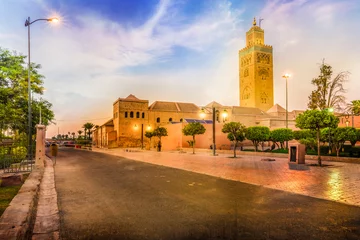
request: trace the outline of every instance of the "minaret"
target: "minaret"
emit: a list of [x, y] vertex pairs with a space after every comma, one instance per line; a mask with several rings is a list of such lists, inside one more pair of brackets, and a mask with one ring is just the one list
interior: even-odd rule
[[246, 34], [246, 47], [239, 51], [239, 74], [240, 96], [240, 106], [247, 107], [255, 107], [267, 112], [274, 104], [273, 89], [273, 61], [272, 46], [266, 45], [264, 43], [264, 30], [257, 26], [256, 20], [254, 17], [253, 25], [250, 30]]

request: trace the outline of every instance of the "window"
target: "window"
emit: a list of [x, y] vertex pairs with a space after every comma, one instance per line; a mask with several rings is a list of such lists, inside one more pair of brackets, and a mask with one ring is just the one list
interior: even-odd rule
[[125, 118], [128, 118], [128, 112], [125, 112]]
[[160, 123], [160, 117], [158, 117], [156, 121], [158, 123]]
[[142, 118], [145, 118], [145, 113], [143, 111], [142, 115]]
[[138, 112], [136, 112], [136, 118], [139, 118], [140, 117], [140, 113]]
[[172, 122], [173, 121], [172, 118], [169, 118], [169, 122]]
[[133, 118], [134, 116], [134, 114], [131, 110], [130, 114], [130, 118]]

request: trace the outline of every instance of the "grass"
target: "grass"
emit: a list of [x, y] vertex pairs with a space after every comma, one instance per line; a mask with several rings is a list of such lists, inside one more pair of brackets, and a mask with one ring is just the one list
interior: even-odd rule
[[[14, 186], [4, 187], [0, 187], [0, 217], [9, 205], [12, 200], [16, 195], [21, 187], [21, 185], [19, 186]], [[24, 174], [23, 177], [23, 181], [25, 181], [29, 174]], [[1, 181], [0, 179], [0, 183], [1, 185]]]

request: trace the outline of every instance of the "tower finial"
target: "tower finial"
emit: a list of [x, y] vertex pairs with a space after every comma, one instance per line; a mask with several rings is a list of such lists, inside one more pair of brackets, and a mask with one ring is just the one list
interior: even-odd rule
[[256, 26], [256, 18], [254, 16], [253, 25], [254, 26]]

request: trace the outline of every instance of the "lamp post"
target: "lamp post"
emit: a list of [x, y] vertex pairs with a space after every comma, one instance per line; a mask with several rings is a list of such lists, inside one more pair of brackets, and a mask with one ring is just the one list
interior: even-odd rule
[[[288, 128], [288, 79], [291, 75], [287, 73], [285, 73], [282, 77], [286, 79], [286, 128]], [[286, 149], [288, 149], [288, 141], [286, 141]]]
[[[328, 133], [329, 138], [329, 142], [328, 146], [329, 144], [329, 149], [328, 153], [331, 154], [331, 136], [330, 132], [331, 134], [330, 127], [328, 127], [329, 135]], [[331, 107], [326, 110], [330, 113], [333, 113], [334, 109]]]
[[[219, 114], [219, 110], [216, 110], [215, 107], [212, 107], [212, 144], [213, 156], [216, 156], [216, 140], [215, 133], [216, 129], [215, 126], [217, 118]], [[223, 122], [227, 121], [227, 112], [225, 109], [222, 114], [223, 120]], [[206, 114], [205, 113], [205, 108], [202, 108], [202, 110], [200, 114], [201, 118], [204, 119]]]
[[30, 25], [38, 21], [59, 22], [58, 18], [57, 18], [37, 19], [33, 21], [30, 20], [30, 16], [25, 22], [25, 27], [29, 28], [28, 29], [28, 139], [29, 143], [28, 152], [28, 156], [29, 160], [33, 160], [31, 155], [32, 151], [32, 140], [31, 142], [32, 136], [31, 130], [32, 126], [32, 118], [31, 99], [31, 84], [30, 77], [31, 73], [30, 66], [31, 68], [30, 57]]

